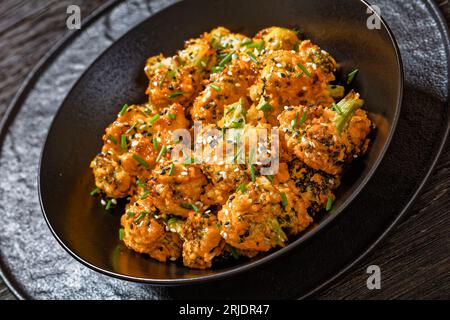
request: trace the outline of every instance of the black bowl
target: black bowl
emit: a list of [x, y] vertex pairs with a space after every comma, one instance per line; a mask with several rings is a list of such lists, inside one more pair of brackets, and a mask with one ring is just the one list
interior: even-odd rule
[[[39, 182], [40, 199], [44, 215], [51, 230], [61, 245], [78, 260], [96, 270], [119, 278], [156, 284], [183, 284], [221, 278], [244, 271], [273, 259], [300, 245], [305, 245], [305, 241], [334, 220], [357, 195], [374, 173], [389, 144], [395, 128], [401, 105], [403, 79], [401, 60], [394, 38], [385, 23], [381, 21], [381, 28], [372, 30], [367, 27], [367, 20], [373, 14], [367, 13], [368, 5], [364, 2], [356, 0], [339, 1], [331, 0], [312, 1], [288, 0], [201, 0], [180, 2], [153, 16], [136, 27], [114, 43], [83, 75], [69, 93], [55, 117], [42, 153]], [[118, 239], [118, 232], [121, 207], [109, 214], [89, 193], [94, 185], [89, 163], [102, 146], [101, 137], [106, 126], [113, 121], [122, 103], [137, 103], [145, 101], [144, 93], [146, 84], [143, 68], [146, 58], [161, 52], [171, 54], [182, 47], [183, 41], [220, 25], [224, 26], [234, 31], [252, 35], [262, 28], [274, 25], [299, 28], [302, 38], [309, 38], [333, 55], [339, 63], [343, 75], [357, 67], [360, 71], [353, 87], [362, 94], [366, 102], [365, 106], [377, 127], [376, 133], [367, 156], [361, 161], [357, 162], [345, 176], [332, 212], [324, 216], [315, 226], [284, 248], [253, 259], [229, 264], [221, 264], [210, 270], [192, 270], [175, 263], [163, 264], [125, 248]]]

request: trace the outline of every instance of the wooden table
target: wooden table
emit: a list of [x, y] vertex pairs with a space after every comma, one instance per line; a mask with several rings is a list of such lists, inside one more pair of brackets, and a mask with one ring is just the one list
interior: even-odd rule
[[[348, 273], [324, 291], [316, 296], [320, 299], [390, 299], [394, 298], [419, 299], [450, 299], [450, 141], [449, 141], [432, 176], [406, 217], [379, 247]], [[2, 0], [0, 6], [0, 101], [0, 117], [2, 117], [7, 106], [31, 69], [55, 43], [61, 37], [68, 31], [65, 24], [67, 6], [73, 4], [79, 5], [84, 18], [104, 2], [100, 0], [48, 0], [44, 1], [22, 0]], [[380, 266], [382, 273], [382, 290], [369, 291], [366, 286], [366, 267], [373, 264]], [[450, 5], [448, 0], [436, 0], [442, 9], [450, 24]], [[0, 299], [14, 299], [14, 297], [0, 280]]]

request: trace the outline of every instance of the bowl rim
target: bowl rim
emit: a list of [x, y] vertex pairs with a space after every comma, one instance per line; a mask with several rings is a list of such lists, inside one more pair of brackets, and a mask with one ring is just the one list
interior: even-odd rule
[[[381, 22], [382, 27], [388, 35], [395, 53], [399, 77], [397, 84], [399, 88], [397, 97], [396, 108], [390, 130], [382, 149], [365, 177], [360, 181], [358, 186], [346, 200], [335, 210], [326, 215], [314, 229], [308, 231], [284, 247], [280, 248], [273, 252], [267, 253], [256, 260], [247, 262], [244, 264], [233, 266], [227, 270], [219, 271], [213, 274], [189, 278], [157, 279], [144, 277], [130, 276], [116, 272], [106, 270], [93, 264], [76, 254], [60, 237], [52, 225], [47, 215], [44, 202], [42, 198], [41, 183], [42, 164], [44, 155], [48, 146], [48, 139], [60, 112], [67, 99], [69, 94], [83, 78], [89, 69], [94, 65], [118, 42], [127, 36], [129, 32], [137, 28], [150, 19], [186, 2], [187, 1], [178, 1], [148, 17], [134, 26], [117, 39], [102, 52], [94, 60], [83, 72], [70, 89], [54, 115], [45, 138], [45, 142], [40, 155], [37, 179], [37, 186], [41, 210], [47, 225], [58, 243], [74, 258], [79, 262], [95, 271], [108, 276], [119, 279], [133, 282], [150, 284], [158, 286], [171, 286], [197, 284], [224, 279], [250, 270], [263, 265], [289, 252], [305, 243], [318, 233], [326, 228], [337, 216], [341, 214], [358, 195], [375, 173], [384, 157], [390, 145], [397, 128], [398, 121], [401, 111], [403, 98], [404, 84], [404, 70], [402, 57], [396, 40], [392, 31], [382, 16], [375, 12], [373, 12]], [[351, 0], [360, 2], [369, 9], [372, 6], [365, 0]]]

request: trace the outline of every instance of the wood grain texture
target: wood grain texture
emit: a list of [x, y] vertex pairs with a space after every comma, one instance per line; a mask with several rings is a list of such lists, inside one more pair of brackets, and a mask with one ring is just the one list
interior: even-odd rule
[[[326, 289], [315, 296], [319, 299], [389, 299], [393, 298], [412, 299], [450, 299], [450, 291], [450, 221], [450, 142], [448, 142], [433, 174], [407, 216], [385, 240], [372, 253], [345, 275]], [[0, 118], [31, 69], [60, 38], [68, 31], [65, 24], [67, 5], [78, 4], [82, 10], [82, 17], [85, 17], [101, 5], [105, 1], [97, 0], [48, 0], [44, 1], [22, 0], [2, 0], [0, 14], [0, 70]], [[382, 271], [382, 290], [369, 291], [366, 286], [366, 267], [373, 264], [380, 266]], [[450, 21], [450, 5], [448, 0], [438, 0], [440, 5], [449, 23]], [[0, 280], [0, 299], [14, 299], [14, 297]]]

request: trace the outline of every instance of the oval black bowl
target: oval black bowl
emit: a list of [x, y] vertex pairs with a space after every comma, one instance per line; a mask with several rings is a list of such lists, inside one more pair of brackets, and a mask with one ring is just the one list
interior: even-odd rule
[[[83, 75], [69, 93], [59, 110], [50, 129], [42, 154], [39, 181], [40, 202], [48, 225], [60, 244], [73, 256], [86, 265], [105, 274], [128, 280], [167, 285], [192, 283], [221, 278], [244, 271], [273, 259], [302, 244], [332, 221], [358, 194], [373, 174], [385, 152], [393, 134], [399, 114], [402, 96], [403, 77], [401, 59], [394, 39], [385, 23], [381, 22], [381, 29], [367, 29], [367, 3], [356, 0], [337, 1], [333, 0], [310, 1], [290, 0], [215, 0], [181, 1], [153, 16], [134, 28], [112, 45]], [[146, 58], [159, 53], [172, 54], [183, 45], [183, 41], [222, 24], [234, 31], [252, 35], [262, 28], [274, 25], [299, 28], [302, 37], [311, 39], [333, 55], [339, 63], [343, 76], [355, 68], [361, 70], [353, 86], [362, 94], [366, 102], [365, 107], [378, 128], [367, 156], [355, 164], [345, 177], [332, 212], [324, 216], [315, 226], [284, 248], [251, 260], [239, 261], [229, 264], [220, 264], [210, 270], [192, 270], [175, 263], [163, 264], [124, 248], [118, 238], [118, 232], [121, 207], [109, 214], [89, 192], [94, 185], [89, 163], [101, 147], [101, 137], [106, 126], [114, 120], [122, 103], [137, 103], [145, 101], [144, 93], [146, 84], [143, 68]]]

